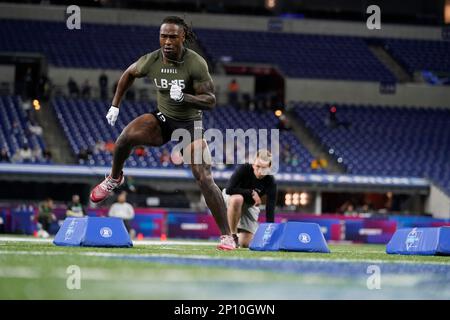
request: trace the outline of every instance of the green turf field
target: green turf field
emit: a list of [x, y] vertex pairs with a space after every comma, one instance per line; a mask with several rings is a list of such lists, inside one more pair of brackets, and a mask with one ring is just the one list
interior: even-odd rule
[[[402, 256], [386, 255], [384, 246], [374, 245], [330, 245], [331, 254], [323, 254], [284, 252], [255, 252], [244, 248], [229, 252], [216, 251], [214, 243], [200, 242], [188, 245], [174, 242], [146, 244], [137, 244], [131, 249], [121, 249], [57, 247], [48, 242], [17, 241], [0, 239], [0, 299], [405, 299], [450, 299], [450, 257]], [[380, 267], [380, 289], [368, 289], [367, 282], [372, 273], [368, 273], [368, 266]], [[73, 274], [68, 274], [68, 267], [74, 265], [80, 270], [80, 289], [69, 289], [73, 283]]]

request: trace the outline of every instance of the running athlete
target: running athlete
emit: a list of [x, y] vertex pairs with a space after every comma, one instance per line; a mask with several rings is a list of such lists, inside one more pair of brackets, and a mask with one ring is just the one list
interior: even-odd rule
[[[215, 107], [216, 101], [213, 82], [208, 70], [206, 61], [195, 52], [185, 47], [185, 42], [190, 41], [195, 37], [191, 29], [180, 17], [170, 16], [164, 19], [160, 28], [160, 49], [144, 55], [132, 64], [128, 68], [121, 76], [110, 108], [106, 116], [109, 124], [113, 126], [118, 118], [121, 99], [136, 78], [148, 77], [157, 88], [157, 109], [152, 113], [144, 114], [136, 118], [127, 125], [117, 139], [114, 153], [111, 173], [91, 191], [90, 198], [92, 202], [99, 203], [112, 194], [113, 190], [124, 183], [123, 167], [133, 148], [140, 145], [153, 146], [161, 146], [171, 140], [172, 132], [179, 128], [187, 130], [191, 135], [193, 141], [184, 149], [193, 154], [211, 155], [206, 142], [203, 138], [203, 127], [197, 123], [201, 123], [203, 110], [211, 110]], [[221, 232], [220, 243], [217, 248], [221, 250], [235, 250], [235, 243], [231, 235], [226, 215], [226, 207], [220, 190], [214, 181], [211, 172], [211, 167], [208, 161], [202, 161], [198, 164], [191, 164], [191, 170], [210, 209]], [[200, 139], [195, 139], [200, 131]]]

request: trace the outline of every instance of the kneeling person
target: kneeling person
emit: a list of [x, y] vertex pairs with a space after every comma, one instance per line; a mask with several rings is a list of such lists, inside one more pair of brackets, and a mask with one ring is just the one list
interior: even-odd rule
[[272, 157], [270, 152], [266, 150], [259, 150], [253, 164], [244, 164], [238, 167], [231, 177], [226, 188], [222, 191], [227, 208], [227, 215], [230, 228], [236, 243], [242, 247], [248, 247], [258, 227], [258, 219], [260, 211], [261, 197], [266, 196], [266, 222], [274, 222], [274, 210], [276, 201], [277, 187], [274, 177], [270, 173]]

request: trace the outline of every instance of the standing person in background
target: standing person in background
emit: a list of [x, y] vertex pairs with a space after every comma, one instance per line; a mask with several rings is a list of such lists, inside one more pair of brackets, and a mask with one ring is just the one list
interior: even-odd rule
[[237, 79], [232, 79], [232, 80], [228, 85], [228, 103], [233, 106], [238, 106], [239, 90], [240, 90], [239, 85], [236, 80]]
[[108, 78], [104, 71], [103, 70], [101, 74], [99, 77], [100, 98], [103, 100], [107, 100], [108, 98]]
[[134, 209], [132, 205], [126, 201], [127, 199], [127, 191], [122, 191], [117, 198], [117, 202], [112, 205], [108, 213], [109, 217], [115, 217], [123, 219], [126, 228], [132, 238], [134, 238], [135, 234], [135, 230], [131, 228], [130, 221], [134, 218], [135, 214]]
[[58, 220], [53, 212], [54, 204], [52, 199], [50, 198], [46, 198], [45, 201], [40, 204], [39, 209], [38, 217], [38, 221], [41, 225], [41, 230], [43, 230], [47, 233], [47, 237], [48, 235], [51, 223]]
[[85, 214], [82, 204], [81, 204], [79, 195], [75, 194], [72, 196], [72, 200], [67, 206], [66, 216], [69, 217], [83, 217]]

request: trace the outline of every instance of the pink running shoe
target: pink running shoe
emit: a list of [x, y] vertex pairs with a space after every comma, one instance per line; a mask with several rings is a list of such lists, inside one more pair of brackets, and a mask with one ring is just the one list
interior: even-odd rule
[[227, 251], [236, 249], [235, 241], [231, 235], [224, 235], [220, 236], [220, 243], [217, 247], [218, 250], [222, 250]]
[[90, 196], [90, 200], [94, 203], [98, 203], [103, 201], [112, 194], [113, 190], [120, 186], [124, 183], [124, 176], [122, 171], [120, 175], [120, 176], [117, 180], [112, 178], [111, 175], [108, 176], [99, 184], [92, 190]]

